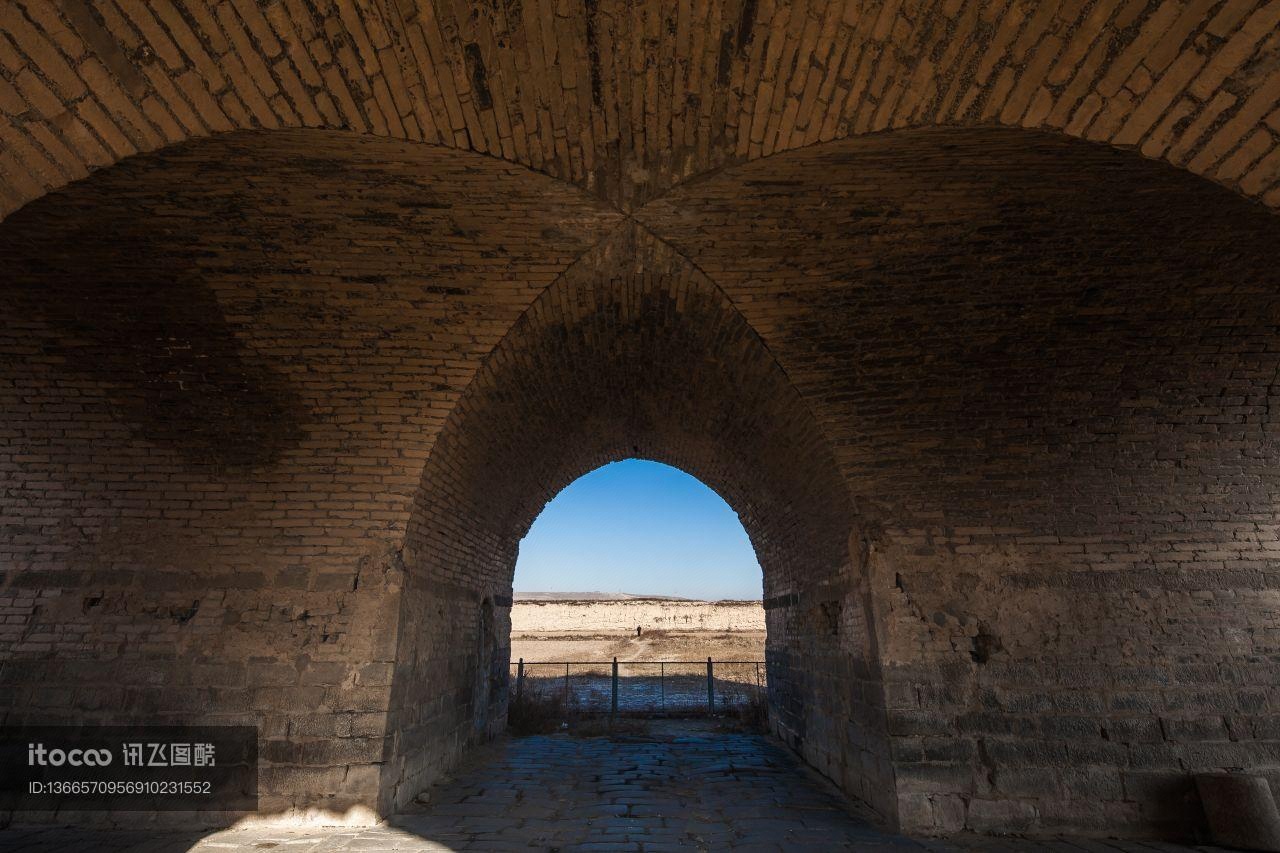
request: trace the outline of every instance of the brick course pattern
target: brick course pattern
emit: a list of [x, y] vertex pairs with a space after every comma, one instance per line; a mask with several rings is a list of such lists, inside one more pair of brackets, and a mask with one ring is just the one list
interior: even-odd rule
[[[866, 588], [853, 580], [848, 549], [849, 499], [807, 407], [790, 386], [763, 344], [704, 275], [644, 229], [629, 222], [576, 262], [534, 302], [491, 355], [452, 413], [427, 463], [405, 541], [404, 558], [410, 580], [402, 619], [416, 632], [402, 636], [401, 667], [416, 666], [397, 680], [409, 697], [401, 714], [422, 714], [412, 698], [432, 691], [441, 667], [410, 644], [462, 654], [445, 623], [418, 615], [432, 612], [436, 587], [474, 589], [472, 607], [510, 593], [518, 543], [543, 505], [576, 477], [610, 461], [637, 455], [666, 462], [696, 474], [736, 507], [764, 568], [766, 597], [807, 584], [822, 587], [856, 614], [869, 614]], [[848, 784], [860, 795], [887, 810], [888, 752], [868, 620], [854, 617], [838, 639], [800, 610], [770, 616], [768, 659], [780, 734], [835, 776], [849, 770]], [[411, 754], [391, 758], [397, 803], [419, 791], [439, 765]], [[504, 713], [507, 654], [494, 645], [493, 673], [503, 689], [487, 691], [489, 709], [446, 707], [445, 712], [475, 722]], [[860, 738], [845, 739], [844, 726], [855, 725]], [[419, 744], [438, 740], [419, 737], [404, 741]]]
[[832, 143], [746, 165], [675, 191], [637, 215], [724, 288], [814, 411], [856, 500], [872, 579], [901, 817], [906, 826], [1097, 830], [1142, 824], [1185, 836], [1198, 817], [1189, 770], [1247, 766], [1279, 780], [1274, 759], [1277, 552], [1274, 381], [1280, 360], [1275, 334], [1280, 302], [1276, 217], [1184, 174], [1107, 149], [1024, 132], [931, 130]]
[[737, 508], [764, 567], [771, 699], [776, 732], [811, 764], [905, 829], [1192, 835], [1201, 829], [1190, 772], [1243, 766], [1280, 782], [1274, 398], [1280, 368], [1276, 132], [1276, 2], [792, 7], [595, 5], [593, 14], [521, 4], [522, 27], [435, 4], [418, 8], [234, 3], [11, 3], [0, 7], [1, 294], [9, 314], [0, 336], [0, 706], [5, 719], [250, 721], [263, 731], [262, 811], [394, 811], [503, 723], [512, 567], [519, 538], [555, 491], [603, 462], [640, 454], [695, 473]]
[[106, 0], [10, 0], [0, 12], [0, 214], [126, 156], [236, 129], [323, 128], [429, 143], [487, 154], [560, 178], [629, 210], [684, 178], [732, 163], [850, 136], [907, 127], [992, 125], [1044, 129], [1136, 150], [1208, 177], [1273, 207], [1280, 205], [1280, 9], [1273, 0], [935, 0], [767, 2], [756, 0], [608, 0], [580, 5], [531, 0], [513, 6], [359, 0]]
[[399, 551], [408, 511], [435, 434], [486, 354], [539, 291], [618, 219], [572, 188], [488, 157], [346, 134], [284, 131], [232, 136], [134, 161], [71, 188], [55, 204], [31, 206], [5, 223], [0, 239], [6, 324], [0, 336], [3, 506], [3, 704], [16, 713], [59, 718], [177, 715], [256, 721], [264, 727], [264, 810], [306, 805], [340, 812], [369, 800], [377, 778], [356, 780], [381, 760], [403, 570]]

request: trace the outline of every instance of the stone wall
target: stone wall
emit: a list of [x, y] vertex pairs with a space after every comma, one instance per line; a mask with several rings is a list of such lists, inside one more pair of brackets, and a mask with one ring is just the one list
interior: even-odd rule
[[620, 457], [661, 459], [701, 478], [738, 510], [763, 568], [772, 720], [780, 737], [824, 773], [909, 829], [1188, 835], [1199, 819], [1188, 778], [1197, 769], [1245, 768], [1277, 779], [1276, 466], [1280, 226], [1271, 211], [1168, 165], [1047, 133], [958, 129], [905, 131], [816, 145], [703, 175], [626, 215], [559, 181], [480, 155], [315, 130], [232, 134], [128, 161], [22, 208], [0, 226], [1, 293], [12, 318], [0, 331], [0, 557], [4, 562], [0, 702], [5, 718], [251, 721], [263, 731], [263, 810], [391, 811], [503, 724], [511, 578], [518, 541], [546, 501], [577, 476]]
[[762, 605], [757, 601], [719, 601], [715, 602], [649, 599], [582, 601], [531, 601], [516, 599], [511, 612], [511, 630], [513, 636], [591, 632], [631, 634], [638, 626], [647, 631], [765, 631], [765, 617]]
[[[342, 820], [371, 820], [387, 724], [386, 712], [397, 643], [395, 616], [403, 576], [394, 561], [373, 553], [348, 570], [311, 575], [291, 571], [228, 572], [180, 570], [16, 571], [0, 595], [0, 612], [7, 616], [0, 636], [3, 722], [53, 725], [163, 723], [257, 726], [259, 737], [259, 808], [264, 814], [317, 811]], [[28, 813], [23, 819], [128, 822], [115, 813], [73, 814]], [[207, 815], [201, 819], [219, 824], [231, 816]]]

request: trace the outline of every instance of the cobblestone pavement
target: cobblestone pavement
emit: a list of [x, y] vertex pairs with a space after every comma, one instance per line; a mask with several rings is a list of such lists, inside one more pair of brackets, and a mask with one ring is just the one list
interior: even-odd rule
[[885, 833], [848, 806], [830, 786], [808, 770], [774, 740], [751, 734], [669, 730], [652, 734], [588, 738], [563, 735], [505, 739], [479, 751], [446, 782], [430, 790], [428, 800], [417, 813], [401, 815], [384, 826], [360, 829], [244, 829], [209, 834], [150, 831], [89, 832], [63, 829], [11, 829], [0, 833], [0, 852], [103, 851], [107, 853], [174, 853], [191, 850], [203, 853], [369, 853], [373, 851], [675, 851], [927, 851], [937, 853], [964, 851], [1091, 853], [1214, 850], [1158, 843], [1079, 840], [1033, 841], [968, 837], [944, 841], [914, 840]]

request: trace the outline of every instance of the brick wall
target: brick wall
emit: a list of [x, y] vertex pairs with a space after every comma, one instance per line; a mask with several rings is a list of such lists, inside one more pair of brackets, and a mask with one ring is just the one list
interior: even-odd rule
[[130, 160], [24, 207], [0, 226], [1, 291], [12, 318], [0, 333], [1, 682], [4, 717], [253, 721], [264, 732], [263, 810], [401, 806], [466, 748], [502, 726], [511, 579], [516, 543], [546, 501], [579, 474], [626, 455], [660, 459], [702, 477], [739, 511], [764, 568], [771, 695], [777, 732], [821, 771], [909, 828], [1187, 834], [1196, 827], [1189, 772], [1236, 766], [1275, 775], [1275, 439], [1270, 405], [1277, 368], [1277, 218], [1263, 206], [1167, 165], [1056, 135], [992, 129], [904, 131], [813, 146], [703, 175], [627, 216], [568, 185], [490, 157], [325, 130], [230, 134]]
[[237, 134], [122, 165], [11, 217], [0, 230], [1, 292], [7, 318], [0, 336], [0, 559], [3, 563], [0, 704], [8, 717], [246, 721], [262, 726], [262, 809], [376, 807], [404, 573], [399, 548], [421, 467], [439, 425], [487, 352], [530, 301], [613, 220], [574, 190], [488, 158], [339, 133]]
[[[466, 745], [456, 733], [468, 726], [477, 737], [505, 712], [506, 657], [491, 686], [489, 662], [461, 663], [473, 650], [449, 642], [448, 624], [432, 618], [434, 589], [470, 590], [456, 608], [464, 612], [489, 601], [509, 601], [518, 542], [544, 504], [573, 479], [607, 462], [633, 456], [657, 459], [691, 472], [719, 491], [738, 510], [764, 569], [765, 596], [801, 596], [809, 607], [866, 611], [866, 589], [850, 583], [848, 544], [851, 510], [830, 455], [803, 401], [796, 396], [760, 341], [707, 278], [642, 229], [628, 224], [580, 258], [517, 321], [455, 407], [427, 462], [404, 549], [410, 590], [419, 589], [420, 599], [405, 598], [403, 624], [414, 629], [401, 640], [424, 650], [403, 655], [396, 689], [404, 689], [405, 703], [394, 715], [422, 716], [415, 697], [434, 694], [441, 666], [465, 677], [449, 681], [449, 690], [468, 697], [468, 671], [487, 701], [440, 706], [429, 738], [402, 739], [403, 753], [392, 757], [398, 803], [439, 772], [435, 744]], [[779, 731], [808, 758], [882, 809], [891, 810], [884, 717], [866, 623], [852, 617], [839, 633], [806, 613], [778, 611], [769, 615], [768, 657]], [[432, 649], [449, 650], [457, 664], [432, 663]], [[847, 737], [846, 725], [862, 724], [858, 739]]]
[[691, 184], [643, 210], [639, 217], [721, 284], [814, 410], [865, 520], [901, 816], [905, 825], [943, 829], [1189, 833], [1200, 816], [1188, 774], [1199, 769], [1245, 767], [1280, 781], [1276, 735], [1277, 574], [1275, 380], [1279, 366], [1280, 272], [1274, 262], [1280, 225], [1271, 213], [1167, 167], [1058, 137], [993, 130], [903, 132], [784, 154]]

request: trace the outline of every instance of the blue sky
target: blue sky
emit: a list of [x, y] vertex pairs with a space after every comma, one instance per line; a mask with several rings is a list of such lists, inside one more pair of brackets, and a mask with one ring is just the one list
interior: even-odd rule
[[654, 462], [633, 459], [607, 465], [574, 481], [544, 508], [521, 543], [513, 587], [518, 592], [619, 592], [710, 599], [759, 599], [762, 594], [762, 574], [748, 537], [733, 509], [701, 481], [675, 468]]

